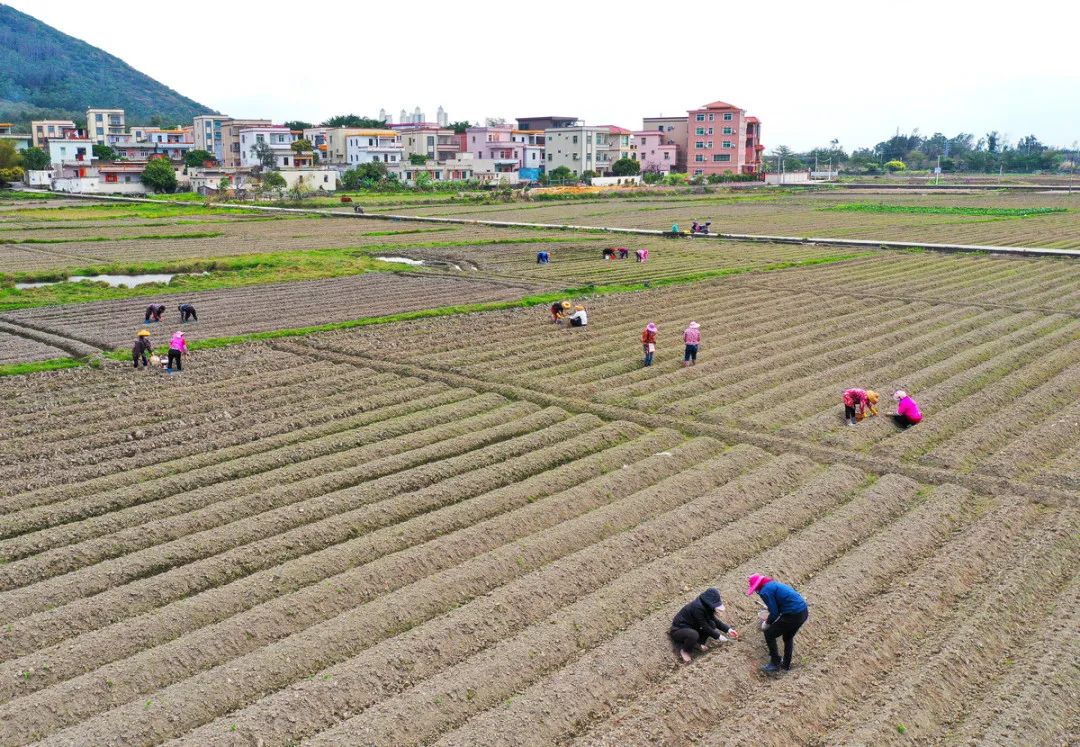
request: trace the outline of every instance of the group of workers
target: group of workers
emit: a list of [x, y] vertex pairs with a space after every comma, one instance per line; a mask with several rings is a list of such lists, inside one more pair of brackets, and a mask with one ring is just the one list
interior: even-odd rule
[[[701, 341], [701, 332], [699, 323], [691, 321], [683, 333], [684, 349], [683, 367], [694, 366], [696, 362]], [[654, 322], [649, 322], [640, 334], [644, 353], [644, 366], [648, 367], [652, 365], [656, 348], [658, 328]]]
[[588, 323], [588, 317], [587, 312], [584, 306], [580, 304], [574, 305], [568, 300], [553, 303], [550, 308], [550, 313], [552, 317], [552, 322], [560, 324], [564, 318], [568, 318], [571, 327], [586, 327]]
[[[158, 364], [160, 359], [153, 353], [153, 347], [150, 340], [151, 334], [148, 329], [140, 329], [137, 334], [132, 350], [133, 367], [137, 370], [141, 366], [145, 369]], [[184, 332], [178, 329], [170, 340], [166, 361], [163, 362], [167, 373], [182, 371], [182, 357], [189, 352]], [[166, 305], [154, 303], [146, 307], [143, 323], [154, 323], [161, 322], [166, 309]], [[181, 323], [198, 320], [195, 307], [189, 303], [183, 303], [177, 306]]]
[[[775, 674], [790, 669], [794, 650], [794, 637], [808, 618], [808, 606], [804, 598], [792, 587], [761, 574], [753, 574], [747, 578], [747, 596], [758, 595], [763, 609], [759, 615], [760, 625], [769, 655], [769, 661], [760, 668], [767, 674]], [[669, 636], [683, 663], [690, 663], [694, 652], [707, 650], [707, 643], [711, 638], [721, 642], [731, 639], [737, 640], [741, 637], [737, 630], [717, 617], [717, 613], [725, 610], [720, 591], [715, 588], [709, 588], [695, 599], [682, 607], [672, 620]], [[777, 639], [783, 640], [783, 656], [779, 651]]]
[[[144, 323], [154, 323], [162, 321], [162, 317], [166, 309], [165, 304], [151, 304], [146, 307], [144, 319]], [[181, 318], [181, 322], [194, 321], [198, 320], [195, 308], [191, 303], [183, 303], [178, 306], [178, 310]]]
[[[137, 333], [136, 340], [132, 348], [133, 367], [137, 370], [141, 364], [144, 369], [148, 368], [151, 364], [157, 365], [157, 356], [153, 354], [153, 346], [150, 339], [150, 331], [143, 329]], [[165, 368], [166, 372], [170, 373], [182, 371], [182, 356], [189, 352], [184, 332], [179, 330], [174, 333], [170, 341]]]
[[[851, 388], [843, 392], [842, 399], [844, 410], [844, 415], [847, 425], [853, 426], [867, 417], [878, 415], [877, 406], [881, 396], [875, 391], [858, 388]], [[897, 404], [896, 412], [890, 415], [896, 425], [903, 429], [916, 425], [922, 420], [922, 413], [916, 401], [904, 389], [899, 389], [894, 392], [893, 397]]]

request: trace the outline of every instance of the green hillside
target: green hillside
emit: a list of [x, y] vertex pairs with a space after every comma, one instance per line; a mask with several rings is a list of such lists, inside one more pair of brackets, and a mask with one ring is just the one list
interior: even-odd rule
[[85, 119], [85, 111], [90, 106], [126, 109], [129, 124], [162, 124], [189, 123], [194, 115], [215, 112], [134, 69], [118, 58], [41, 22], [6, 5], [0, 5], [0, 120], [25, 125], [32, 119], [51, 117], [69, 118], [79, 122]]

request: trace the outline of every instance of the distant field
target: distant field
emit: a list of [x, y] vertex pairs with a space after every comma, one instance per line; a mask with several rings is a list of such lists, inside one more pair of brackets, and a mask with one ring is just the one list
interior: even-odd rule
[[[714, 232], [832, 238], [847, 238], [1059, 248], [1080, 248], [1080, 191], [1072, 194], [1028, 193], [916, 194], [888, 192], [872, 193], [835, 190], [789, 194], [756, 190], [750, 193], [733, 193], [675, 198], [520, 203], [476, 206], [426, 206], [408, 210], [409, 214], [527, 222], [627, 227], [668, 230], [674, 222], [687, 231], [694, 220], [711, 221]], [[884, 209], [842, 209], [846, 205], [887, 205]]]

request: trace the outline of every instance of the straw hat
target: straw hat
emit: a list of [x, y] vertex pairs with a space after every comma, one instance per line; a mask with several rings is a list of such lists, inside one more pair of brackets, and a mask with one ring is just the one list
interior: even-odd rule
[[586, 308], [584, 306], [579, 304], [580, 305], [577, 305], [573, 308], [577, 311], [582, 311]]
[[145, 329], [138, 331], [137, 336], [142, 337], [149, 337], [150, 335], [149, 331]]
[[866, 391], [868, 403], [869, 401], [872, 405], [876, 405], [879, 402], [880, 396], [877, 392], [870, 390]]

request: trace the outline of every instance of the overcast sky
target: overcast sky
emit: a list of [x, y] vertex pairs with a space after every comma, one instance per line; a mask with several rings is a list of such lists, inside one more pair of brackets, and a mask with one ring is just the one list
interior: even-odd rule
[[1011, 143], [1030, 133], [1051, 144], [1070, 146], [1080, 138], [1079, 3], [1074, 0], [1004, 3], [951, 0], [783, 2], [779, 1], [622, 3], [553, 0], [531, 3], [436, 2], [386, 3], [327, 0], [315, 3], [236, 0], [206, 3], [102, 4], [85, 0], [4, 0], [8, 4], [112, 54], [185, 95], [229, 115], [318, 121], [339, 112], [375, 116], [382, 106], [394, 116], [418, 106], [432, 120], [441, 104], [453, 120], [557, 114], [639, 130], [642, 116], [675, 115], [715, 99], [731, 102], [763, 120], [763, 141], [770, 150], [780, 143], [802, 151], [837, 138], [846, 149], [872, 145], [897, 131], [1003, 133]]

